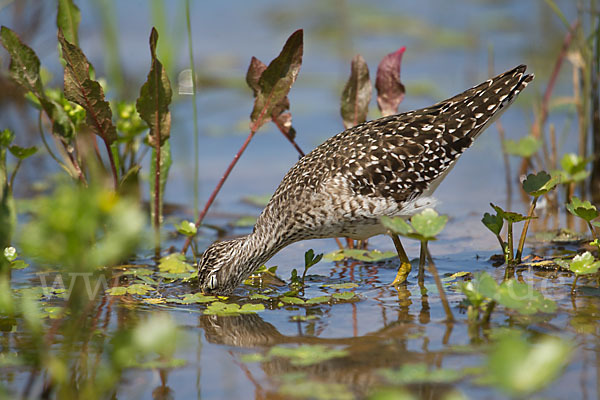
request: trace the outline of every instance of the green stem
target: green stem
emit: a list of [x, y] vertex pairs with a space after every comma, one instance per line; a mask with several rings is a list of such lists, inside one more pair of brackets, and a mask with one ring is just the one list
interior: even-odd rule
[[516, 262], [521, 264], [521, 259], [524, 246], [529, 224], [533, 215], [536, 205], [537, 201], [539, 197], [534, 197], [531, 204], [529, 209], [528, 214], [529, 219], [525, 221], [519, 242], [516, 255]]
[[490, 301], [487, 306], [485, 312], [485, 313], [482, 319], [482, 323], [485, 324], [489, 324], [490, 319], [493, 311], [495, 309], [496, 303], [495, 301]]
[[576, 288], [576, 284], [579, 277], [579, 275], [575, 275], [575, 277], [572, 284], [571, 288], [571, 292], [572, 294], [575, 293]]
[[507, 264], [512, 264], [513, 262], [513, 223], [509, 221], [508, 224], [507, 240], [508, 244], [508, 251], [506, 255], [505, 254]]
[[436, 267], [431, 256], [427, 250], [427, 241], [423, 241], [421, 244], [421, 253], [425, 255], [420, 258], [428, 257], [428, 262], [429, 272], [433, 275], [442, 303], [446, 316], [446, 321], [449, 322], [455, 321], [450, 307], [447, 298], [442, 282], [440, 278]]
[[42, 122], [42, 113], [40, 110], [38, 121], [38, 128], [40, 136], [45, 147], [48, 153], [51, 157], [53, 159], [60, 165], [60, 167], [64, 169], [69, 175], [73, 176], [72, 172], [69, 169], [63, 162], [59, 160], [55, 154], [53, 153], [46, 140], [43, 129]]
[[12, 193], [14, 190], [14, 180], [17, 172], [22, 163], [22, 159], [19, 159], [11, 175], [9, 186], [9, 189]]
[[426, 250], [427, 242], [421, 242], [420, 253], [419, 261], [418, 282], [420, 286], [423, 286], [424, 282], [424, 277], [425, 261], [427, 257], [427, 252]]
[[591, 232], [594, 239], [597, 240], [598, 240], [598, 237], [594, 228], [590, 221], [587, 221], [587, 224]]

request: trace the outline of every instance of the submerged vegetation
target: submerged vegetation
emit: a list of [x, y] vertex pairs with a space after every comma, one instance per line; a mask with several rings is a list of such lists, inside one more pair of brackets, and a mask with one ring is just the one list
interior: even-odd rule
[[[456, 261], [438, 260], [439, 273], [429, 243], [465, 240], [443, 231], [452, 217], [428, 208], [409, 219], [381, 219], [391, 235], [418, 240], [421, 249], [415, 283], [411, 280], [412, 263], [406, 254], [377, 250], [371, 242], [336, 239], [339, 249], [325, 254], [302, 248], [305, 258], [259, 268], [231, 298], [198, 292], [196, 262], [208, 240], [207, 229], [225, 232], [224, 228], [204, 222], [222, 187], [257, 133], [270, 122], [303, 157], [292, 121], [290, 92], [300, 73], [304, 52], [304, 30], [293, 31], [276, 57], [268, 65], [253, 56], [244, 78], [254, 97], [247, 137], [203, 206], [183, 215], [169, 215], [164, 199], [174, 162], [171, 133], [176, 98], [170, 78], [175, 61], [175, 35], [163, 19], [166, 2], [152, 1], [157, 27], [149, 30], [149, 65], [134, 100], [125, 94], [126, 79], [118, 72], [117, 51], [109, 55], [108, 77], [101, 76], [80, 45], [81, 13], [74, 0], [58, 0], [56, 24], [57, 52], [63, 75], [63, 87], [51, 87], [44, 67], [26, 35], [16, 33], [17, 27], [1, 26], [0, 39], [9, 65], [0, 72], [0, 83], [8, 82], [15, 103], [25, 104], [39, 136], [33, 147], [22, 147], [24, 126], [0, 128], [0, 398], [112, 398], [132, 396], [125, 386], [142, 375], [145, 387], [131, 386], [141, 392], [151, 389], [153, 398], [172, 398], [178, 371], [197, 371], [197, 390], [239, 374], [254, 387], [257, 399], [275, 396], [325, 399], [456, 398], [501, 392], [513, 398], [525, 398], [553, 386], [573, 360], [581, 358], [598, 336], [600, 245], [598, 237], [600, 180], [600, 107], [598, 92], [600, 61], [600, 20], [597, 1], [582, 2], [577, 19], [571, 24], [553, 0], [542, 2], [565, 25], [565, 36], [534, 112], [535, 117], [528, 134], [518, 139], [505, 139], [503, 125], [497, 125], [507, 166], [507, 201], [504, 207], [491, 203], [494, 213], [485, 212], [482, 222], [498, 240], [501, 255], [490, 258], [498, 273], [484, 261]], [[407, 90], [399, 77], [405, 46], [382, 57], [372, 85], [366, 58], [358, 54], [351, 59], [349, 77], [341, 91], [341, 125], [350, 128], [376, 115], [396, 114]], [[37, 191], [27, 187], [21, 170], [41, 157], [60, 171]], [[552, 112], [565, 103], [573, 109], [563, 131], [577, 131], [577, 152], [567, 145], [563, 154], [555, 125], [548, 123]], [[554, 98], [553, 91], [567, 61], [573, 65], [572, 99]], [[185, 2], [192, 94], [196, 96], [200, 72], [195, 69], [189, 1]], [[224, 379], [201, 362], [205, 349], [228, 369]], [[107, 45], [117, 46], [112, 24], [103, 7]], [[193, 99], [195, 160], [199, 143], [197, 101]], [[444, 36], [442, 43], [465, 38], [440, 28], [429, 31]], [[374, 17], [372, 11], [361, 13], [357, 23], [364, 30]], [[522, 204], [512, 205], [512, 185], [518, 179]], [[517, 179], [509, 173], [509, 155], [520, 162]], [[194, 165], [194, 197], [198, 202], [199, 164]], [[534, 235], [542, 232], [553, 241], [540, 242]], [[375, 85], [377, 110], [369, 110]], [[523, 224], [517, 243], [515, 227]], [[581, 240], [572, 239], [579, 226]], [[217, 389], [215, 397], [228, 397]]]

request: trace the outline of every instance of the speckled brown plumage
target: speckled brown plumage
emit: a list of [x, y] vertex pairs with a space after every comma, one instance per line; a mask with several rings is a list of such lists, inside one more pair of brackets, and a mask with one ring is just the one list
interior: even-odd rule
[[459, 157], [488, 125], [499, 116], [532, 79], [534, 75], [525, 75], [526, 66], [521, 65], [458, 95], [427, 108], [381, 118], [361, 124], [332, 137], [301, 159], [285, 176], [268, 204], [259, 217], [252, 234], [230, 241], [215, 243], [206, 250], [199, 263], [199, 277], [202, 290], [229, 293], [259, 266], [288, 244], [306, 239], [344, 236], [361, 239], [385, 232], [379, 221], [382, 215], [408, 217], [435, 202], [431, 195]]

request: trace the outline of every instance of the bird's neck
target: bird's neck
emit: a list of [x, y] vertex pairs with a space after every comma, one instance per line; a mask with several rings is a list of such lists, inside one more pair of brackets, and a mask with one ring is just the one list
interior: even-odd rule
[[242, 265], [245, 271], [245, 275], [249, 275], [266, 262], [285, 246], [280, 236], [273, 230], [256, 229], [254, 232], [248, 235], [241, 241], [239, 251], [237, 263]]

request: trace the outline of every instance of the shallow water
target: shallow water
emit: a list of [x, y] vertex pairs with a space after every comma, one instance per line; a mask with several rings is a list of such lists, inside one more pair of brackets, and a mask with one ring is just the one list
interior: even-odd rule
[[[301, 396], [308, 385], [309, 397], [325, 399], [366, 398], [382, 387], [405, 387], [418, 398], [437, 399], [456, 389], [469, 398], [498, 398], [506, 395], [494, 388], [477, 382], [478, 371], [485, 363], [489, 330], [470, 330], [460, 294], [449, 281], [446, 288], [457, 322], [444, 323], [444, 312], [431, 275], [426, 275], [426, 295], [416, 282], [418, 242], [404, 242], [413, 263], [413, 275], [399, 291], [389, 286], [399, 265], [396, 259], [372, 263], [324, 260], [311, 269], [302, 298], [308, 299], [340, 292], [354, 292], [351, 301], [330, 300], [324, 304], [302, 305], [279, 304], [287, 286], [275, 287], [266, 300], [251, 300], [267, 307], [261, 313], [230, 316], [204, 315], [205, 305], [145, 304], [142, 296], [102, 296], [95, 308], [95, 326], [109, 339], [112, 333], [152, 311], [167, 311], [185, 333], [174, 357], [185, 360], [185, 366], [169, 369], [127, 369], [114, 398], [289, 398], [293, 394]], [[426, 106], [488, 78], [488, 47], [494, 47], [496, 73], [526, 62], [539, 78], [501, 119], [509, 137], [517, 138], [527, 133], [532, 117], [532, 99], [544, 89], [549, 66], [562, 39], [563, 30], [544, 2], [462, 0], [450, 2], [430, 0], [416, 3], [380, 1], [366, 5], [342, 1], [324, 5], [317, 1], [287, 6], [265, 1], [194, 4], [193, 11], [195, 50], [199, 69], [211, 77], [236, 79], [235, 85], [200, 88], [198, 104], [201, 141], [201, 204], [203, 204], [245, 136], [252, 98], [241, 82], [251, 55], [266, 61], [274, 57], [288, 34], [300, 26], [305, 29], [305, 50], [302, 71], [290, 95], [298, 143], [306, 152], [341, 130], [339, 95], [353, 53], [363, 53], [373, 71], [382, 56], [405, 44], [408, 48], [402, 64], [402, 79], [409, 89], [400, 111]], [[494, 268], [488, 258], [498, 252], [496, 240], [480, 222], [482, 214], [490, 211], [489, 202], [505, 205], [504, 172], [496, 130], [492, 126], [464, 156], [435, 194], [441, 201], [436, 210], [451, 217], [449, 223], [430, 248], [441, 275], [486, 270], [500, 281], [505, 270]], [[577, 346], [564, 372], [539, 397], [584, 399], [600, 397], [600, 354], [598, 344], [599, 291], [593, 282], [585, 282], [574, 297], [569, 294], [572, 276], [527, 270], [518, 275], [558, 303], [556, 313], [525, 316], [499, 309], [493, 313], [489, 328], [518, 327], [534, 336], [545, 334], [571, 339]], [[273, 193], [283, 175], [297, 161], [297, 152], [269, 125], [256, 136], [222, 190], [205, 223], [225, 226], [241, 215], [258, 215], [261, 209], [241, 202], [243, 196]], [[190, 97], [174, 96], [172, 139], [174, 160], [165, 201], [183, 206], [166, 220], [168, 224], [191, 216], [193, 199], [192, 123]], [[146, 2], [130, 1], [117, 4], [122, 58], [136, 88], [142, 83], [148, 63], [147, 38], [151, 24]], [[447, 382], [414, 382], [404, 386], [387, 382], [381, 370], [424, 362], [430, 370], [445, 368], [460, 371], [473, 367], [458, 378]], [[293, 244], [276, 255], [266, 266], [278, 265], [277, 275], [288, 281], [293, 268], [303, 270], [305, 250], [327, 253], [338, 249], [333, 240], [314, 240]], [[345, 355], [307, 366], [296, 366], [288, 358], [248, 357], [253, 354], [265, 355], [275, 346], [319, 345], [345, 351]], [[82, 3], [81, 46], [102, 72], [102, 39], [94, 5]], [[22, 393], [31, 377], [29, 368], [0, 368], [0, 381], [10, 396]], [[194, 284], [177, 282], [160, 287], [159, 294], [166, 298], [196, 291]], [[14, 285], [40, 284], [40, 276], [28, 269], [14, 274]], [[386, 237], [376, 237], [369, 241], [371, 250], [393, 251], [393, 243]], [[3, 332], [2, 349], [15, 351], [20, 332]], [[54, 51], [43, 52], [42, 63], [56, 73], [58, 65]], [[217, 238], [214, 230], [204, 228], [198, 242], [201, 249]], [[242, 304], [259, 289], [244, 287], [235, 292]], [[0, 23], [11, 26], [10, 5], [0, 10]], [[556, 1], [571, 19], [576, 13], [569, 0]], [[180, 48], [176, 71], [186, 68], [186, 49]], [[89, 358], [103, 358], [104, 347], [90, 346]], [[252, 228], [227, 228], [227, 236], [246, 234]], [[39, 169], [25, 167], [24, 176], [40, 180]], [[47, 45], [47, 40], [40, 36], [31, 43], [37, 51]], [[333, 289], [324, 285], [354, 282], [356, 287]], [[176, 20], [181, 3], [169, 9], [169, 18]], [[0, 124], [13, 124], [13, 117], [2, 112]], [[36, 396], [44, 390], [39, 379], [31, 391]], [[166, 245], [182, 246], [181, 237], [168, 239]], [[572, 150], [575, 141], [566, 139], [561, 151]], [[514, 200], [512, 209], [522, 212], [526, 206]], [[44, 24], [41, 30], [52, 31], [53, 21]], [[553, 121], [561, 124], [566, 117], [558, 113]], [[71, 372], [86, 374], [79, 363]], [[557, 92], [569, 90], [564, 81]]]

